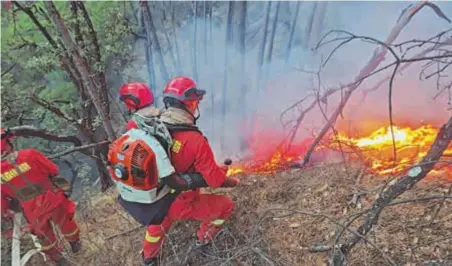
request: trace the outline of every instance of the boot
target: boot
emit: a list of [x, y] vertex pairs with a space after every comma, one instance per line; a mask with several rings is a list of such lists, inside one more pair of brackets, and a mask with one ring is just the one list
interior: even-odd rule
[[80, 250], [82, 246], [81, 241], [80, 239], [75, 241], [69, 242], [71, 247], [71, 251], [74, 253], [78, 253]]
[[64, 257], [61, 257], [59, 260], [55, 261], [56, 265], [57, 266], [68, 266], [70, 265], [68, 260]]
[[141, 255], [141, 260], [142, 258], [140, 266], [159, 266], [159, 263], [158, 258], [150, 258], [144, 259], [143, 254], [142, 252]]

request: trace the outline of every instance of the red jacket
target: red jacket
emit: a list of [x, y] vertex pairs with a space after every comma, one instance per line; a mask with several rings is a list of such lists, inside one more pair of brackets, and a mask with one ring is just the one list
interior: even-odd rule
[[31, 184], [41, 184], [45, 190], [45, 192], [21, 203], [25, 216], [28, 220], [50, 215], [54, 208], [64, 200], [66, 199], [63, 193], [60, 189], [54, 189], [49, 177], [58, 175], [59, 171], [58, 167], [51, 161], [38, 151], [33, 149], [27, 149], [18, 151], [17, 156], [16, 164], [25, 178], [23, 179], [13, 166], [6, 159], [1, 161], [1, 184], [2, 214], [8, 209], [8, 202], [6, 197], [17, 198], [14, 192]]
[[[226, 179], [226, 174], [216, 163], [212, 150], [207, 140], [200, 132], [194, 131], [179, 131], [172, 134], [173, 140], [173, 145], [171, 149], [171, 161], [177, 172], [181, 173], [190, 172], [200, 172], [208, 185], [213, 188], [220, 187]], [[131, 119], [126, 126], [127, 130], [138, 127]]]

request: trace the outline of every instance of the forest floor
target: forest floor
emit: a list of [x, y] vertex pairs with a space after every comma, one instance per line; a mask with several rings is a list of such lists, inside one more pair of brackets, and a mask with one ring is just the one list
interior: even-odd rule
[[[161, 255], [162, 265], [248, 265], [326, 265], [329, 253], [313, 253], [309, 251], [312, 246], [331, 244], [338, 226], [331, 222], [328, 218], [341, 222], [352, 214], [360, 212], [369, 207], [376, 198], [376, 189], [384, 183], [387, 179], [367, 174], [361, 174], [361, 169], [337, 164], [325, 166], [319, 165], [309, 169], [293, 169], [267, 176], [241, 175], [242, 185], [233, 189], [220, 189], [213, 192], [228, 194], [235, 202], [236, 206], [233, 216], [210, 247], [203, 249], [195, 245], [194, 236], [198, 222], [177, 222], [169, 233]], [[381, 252], [390, 257], [400, 265], [452, 265], [452, 200], [436, 200], [413, 202], [386, 207], [373, 231], [367, 235], [367, 239], [378, 246], [378, 250], [363, 242], [357, 245], [349, 257], [349, 265], [386, 265]], [[78, 218], [84, 247], [79, 255], [72, 255], [66, 245], [67, 255], [73, 265], [139, 265], [139, 255], [144, 235], [144, 229], [125, 213], [116, 202], [115, 190], [111, 189], [106, 193], [79, 204]], [[436, 178], [427, 178], [411, 190], [401, 196], [399, 200], [450, 193], [451, 182]], [[350, 204], [355, 188], [356, 178], [361, 175], [359, 190], [369, 192], [361, 196], [356, 206]], [[35, 255], [27, 265], [45, 265], [40, 255]], [[314, 214], [321, 213], [329, 217], [302, 214], [301, 212]], [[363, 220], [359, 219], [353, 225], [357, 225]]]

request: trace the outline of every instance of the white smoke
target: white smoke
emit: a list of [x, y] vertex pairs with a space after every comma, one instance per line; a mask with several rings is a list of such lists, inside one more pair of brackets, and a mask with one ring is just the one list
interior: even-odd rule
[[[305, 27], [314, 3], [304, 1], [299, 12], [295, 39], [290, 59], [287, 64], [283, 58], [288, 36], [287, 22], [290, 24], [296, 2], [282, 2], [279, 17], [281, 21], [278, 25], [274, 45], [273, 60], [263, 68], [263, 80], [258, 82], [258, 69], [257, 65], [259, 45], [262, 39], [266, 2], [249, 2], [248, 6], [246, 51], [245, 58], [245, 92], [240, 86], [242, 74], [240, 70], [241, 55], [237, 47], [229, 45], [228, 65], [225, 58], [226, 38], [227, 2], [220, 2], [214, 11], [214, 16], [221, 14], [221, 21], [216, 22], [211, 32], [202, 17], [197, 19], [196, 56], [199, 88], [207, 90], [207, 95], [200, 105], [201, 117], [198, 124], [211, 143], [218, 160], [240, 153], [240, 142], [245, 133], [245, 123], [250, 124], [256, 111], [264, 135], [268, 130], [281, 131], [280, 115], [283, 110], [312, 91], [318, 85], [315, 75], [300, 72], [298, 69], [317, 71], [321, 58], [325, 58], [337, 43], [323, 47], [317, 53], [304, 49], [300, 45]], [[384, 41], [395, 24], [403, 9], [408, 6], [409, 2], [329, 2], [327, 8], [321, 36], [332, 29], [346, 30], [358, 35], [368, 36]], [[413, 123], [429, 122], [438, 125], [450, 115], [447, 110], [447, 97], [431, 100], [436, 91], [436, 80], [421, 81], [417, 78], [423, 64], [419, 63], [412, 66], [401, 75], [397, 75], [393, 91], [394, 118], [396, 123], [408, 120]], [[362, 125], [373, 127], [388, 123], [388, 83], [383, 84], [379, 90], [370, 94], [362, 102], [362, 90], [372, 88], [377, 82], [391, 73], [391, 69], [371, 78], [363, 83], [352, 98], [344, 112], [344, 120], [339, 122], [349, 124], [359, 130]], [[370, 58], [376, 46], [362, 41], [353, 41], [339, 49], [321, 72], [321, 87], [326, 88], [350, 83]], [[427, 39], [448, 28], [452, 25], [437, 17], [431, 9], [425, 8], [416, 15], [395, 42], [416, 39]], [[190, 22], [175, 30], [182, 70], [180, 72], [173, 66], [169, 53], [165, 52], [165, 61], [171, 76], [184, 75], [193, 77], [194, 73], [192, 60], [194, 24]], [[137, 58], [132, 79], [147, 81], [147, 69], [145, 60], [144, 41], [138, 41], [135, 51]], [[310, 134], [308, 129], [319, 130], [325, 122], [317, 107], [314, 112], [305, 118], [299, 137]], [[160, 66], [154, 64], [158, 86], [157, 91], [162, 91], [166, 81], [161, 79]], [[452, 4], [447, 2], [436, 3], [448, 17], [452, 17]], [[159, 32], [159, 39], [164, 50], [168, 51], [163, 32]], [[169, 28], [169, 36], [173, 50], [175, 49], [173, 28]], [[268, 40], [270, 36], [275, 3], [273, 3], [272, 13], [268, 29]], [[226, 101], [226, 120], [222, 118], [222, 100]], [[223, 95], [224, 77], [228, 77], [226, 95]], [[335, 109], [335, 102], [329, 101], [328, 113]], [[220, 142], [223, 137], [226, 144], [221, 150]], [[383, 64], [387, 64], [391, 59], [389, 54]], [[245, 96], [245, 109], [241, 101]], [[339, 100], [340, 95], [331, 99]]]

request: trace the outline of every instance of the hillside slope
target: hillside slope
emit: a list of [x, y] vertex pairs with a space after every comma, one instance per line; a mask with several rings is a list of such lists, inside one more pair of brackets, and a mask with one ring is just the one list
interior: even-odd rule
[[[329, 253], [312, 253], [308, 250], [313, 246], [331, 244], [337, 226], [325, 217], [302, 214], [302, 212], [321, 213], [339, 222], [348, 216], [366, 209], [375, 200], [375, 191], [361, 196], [356, 208], [349, 204], [353, 194], [356, 177], [360, 173], [359, 169], [346, 168], [342, 165], [304, 169], [296, 169], [266, 176], [242, 175], [242, 185], [235, 189], [223, 189], [214, 193], [228, 193], [236, 203], [234, 215], [212, 246], [203, 250], [195, 246], [194, 235], [197, 225], [196, 221], [177, 223], [169, 234], [162, 253], [162, 265], [326, 265]], [[450, 265], [452, 261], [452, 200], [436, 200], [414, 202], [388, 207], [383, 213], [374, 231], [366, 237], [379, 247], [379, 251], [369, 245], [361, 243], [353, 250], [349, 259], [350, 265], [385, 265], [381, 251], [401, 265], [424, 265], [429, 261], [444, 262], [434, 265]], [[110, 191], [105, 194], [79, 205], [78, 219], [80, 222], [84, 246], [82, 254], [76, 256], [68, 254], [74, 265], [138, 265], [139, 255], [145, 230], [129, 217], [115, 201], [114, 191]], [[402, 197], [408, 199], [450, 193], [451, 184], [443, 180], [431, 179], [424, 181]], [[383, 178], [364, 174], [359, 185], [362, 190], [373, 190], [385, 182]], [[35, 256], [29, 265], [43, 265], [40, 256]]]

